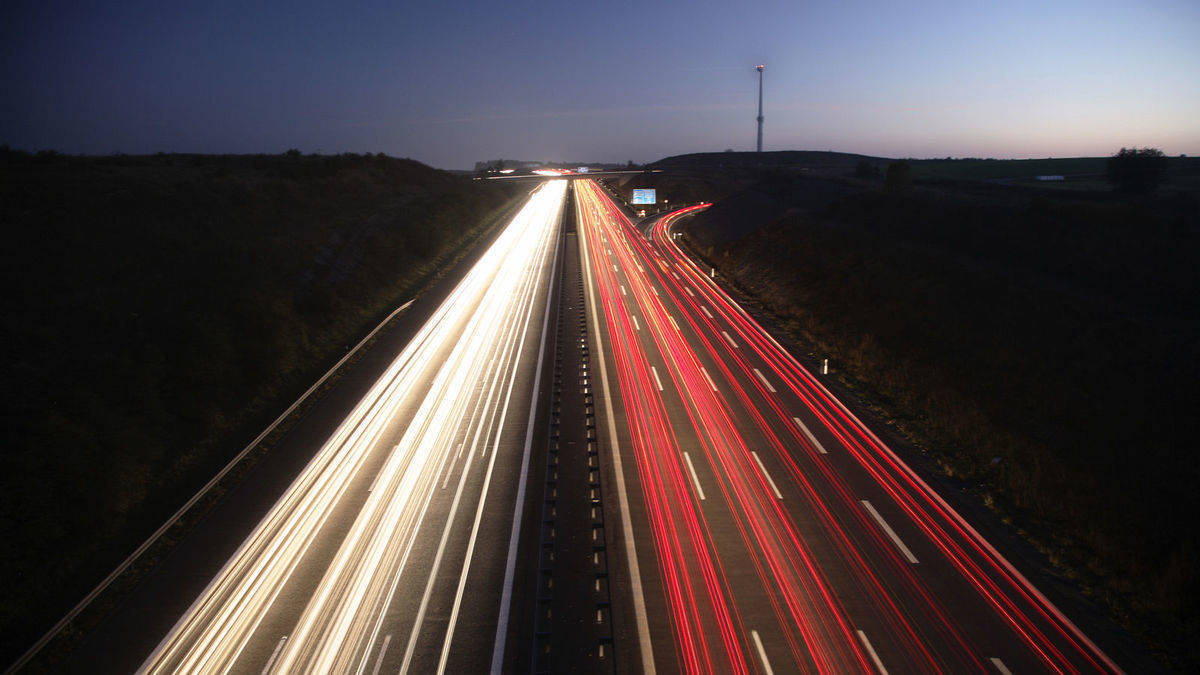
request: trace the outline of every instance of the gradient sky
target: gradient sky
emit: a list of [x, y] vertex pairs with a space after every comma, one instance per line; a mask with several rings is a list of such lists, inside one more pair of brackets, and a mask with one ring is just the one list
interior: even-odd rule
[[0, 143], [31, 150], [49, 148], [71, 153], [228, 152], [377, 152], [410, 157], [441, 168], [471, 168], [475, 161], [495, 157], [574, 161], [649, 161], [681, 152], [754, 149], [755, 63], [767, 63], [764, 149], [834, 150], [895, 157], [1027, 157], [1109, 155], [1122, 146], [1157, 146], [1169, 154], [1200, 154], [1200, 1], [1150, 2], [890, 2], [526, 2], [130, 0], [119, 1], [6, 0], [0, 10]]

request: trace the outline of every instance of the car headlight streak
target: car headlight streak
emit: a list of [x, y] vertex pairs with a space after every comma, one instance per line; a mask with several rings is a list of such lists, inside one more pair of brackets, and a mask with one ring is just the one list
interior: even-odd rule
[[404, 570], [442, 471], [450, 472], [458, 460], [464, 479], [475, 455], [495, 447], [502, 416], [535, 300], [547, 281], [544, 266], [553, 249], [567, 181], [545, 182], [359, 403], [142, 666], [144, 672], [225, 672], [232, 669], [345, 493], [402, 411], [417, 407], [398, 444], [390, 448], [373, 488], [271, 668], [276, 672], [349, 672], [361, 669]]

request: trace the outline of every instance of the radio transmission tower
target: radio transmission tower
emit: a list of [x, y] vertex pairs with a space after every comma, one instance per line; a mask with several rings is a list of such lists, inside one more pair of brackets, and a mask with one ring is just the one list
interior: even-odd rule
[[762, 153], [762, 148], [763, 122], [764, 121], [763, 112], [763, 72], [766, 65], [760, 64], [755, 67], [759, 75], [759, 88], [758, 105], [757, 128], [757, 152]]

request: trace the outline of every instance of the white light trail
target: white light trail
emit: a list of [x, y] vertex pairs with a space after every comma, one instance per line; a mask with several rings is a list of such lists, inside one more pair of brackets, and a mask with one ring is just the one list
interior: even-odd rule
[[[402, 578], [429, 503], [437, 490], [439, 474], [463, 441], [468, 445], [462, 478], [473, 468], [474, 448], [495, 450], [502, 427], [496, 422], [516, 378], [512, 377], [525, 351], [522, 346], [535, 301], [548, 281], [545, 264], [553, 249], [567, 181], [550, 181], [536, 192], [362, 400], [142, 666], [142, 672], [224, 672], [234, 668], [248, 643], [348, 488], [373, 452], [388, 453], [368, 496], [280, 653], [270, 665], [271, 672], [361, 672], [366, 669], [386, 611]], [[381, 442], [399, 414], [418, 405], [397, 446]]]

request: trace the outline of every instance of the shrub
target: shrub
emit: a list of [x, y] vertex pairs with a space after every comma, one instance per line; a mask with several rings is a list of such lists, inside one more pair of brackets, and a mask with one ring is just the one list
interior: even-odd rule
[[1107, 165], [1107, 178], [1116, 190], [1129, 193], [1142, 194], [1153, 191], [1165, 180], [1167, 168], [1167, 159], [1161, 150], [1154, 148], [1126, 148], [1122, 147], [1117, 154], [1109, 158]]

